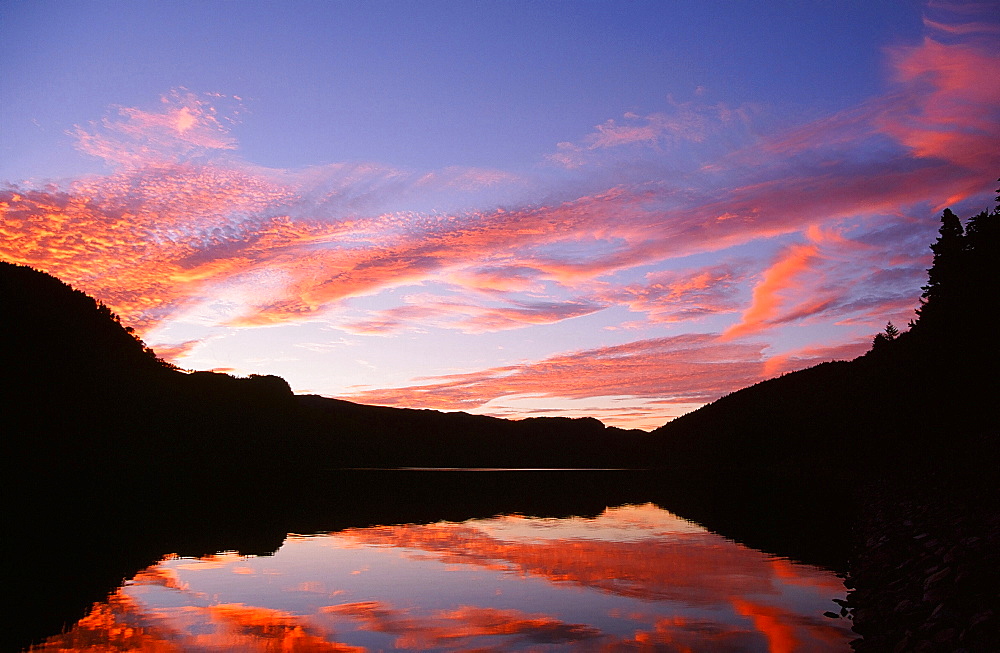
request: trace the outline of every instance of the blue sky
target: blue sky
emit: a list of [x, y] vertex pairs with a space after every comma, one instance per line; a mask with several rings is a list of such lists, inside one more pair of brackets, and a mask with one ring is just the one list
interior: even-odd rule
[[187, 368], [282, 374], [296, 390], [383, 404], [464, 410], [516, 417], [535, 414], [595, 415], [609, 423], [649, 427], [760, 378], [824, 360], [859, 355], [888, 319], [902, 325], [913, 315], [941, 209], [948, 204], [964, 215], [989, 207], [1000, 164], [1000, 38], [995, 2], [219, 2], [123, 3], [7, 2], [2, 5], [0, 152], [3, 258], [44, 269], [106, 301], [164, 356]]
[[[4, 5], [4, 134], [3, 179], [49, 176], [56, 151], [77, 159], [63, 132], [102, 116], [110, 105], [145, 106], [173, 87], [244, 98], [235, 132], [245, 158], [267, 166], [295, 167], [342, 161], [373, 161], [402, 167], [495, 166], [518, 170], [533, 167], [555, 142], [572, 140], [601, 122], [629, 111], [645, 114], [664, 107], [670, 99], [757, 105], [764, 121], [780, 124], [819, 116], [860, 102], [885, 88], [884, 46], [919, 41], [923, 27], [918, 3], [806, 2], [500, 2], [78, 3], [14, 1]], [[67, 173], [94, 166], [74, 162]]]

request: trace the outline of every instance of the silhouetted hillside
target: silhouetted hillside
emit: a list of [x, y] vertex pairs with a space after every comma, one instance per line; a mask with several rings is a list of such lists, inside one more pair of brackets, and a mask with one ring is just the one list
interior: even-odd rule
[[973, 217], [964, 225], [946, 209], [917, 318], [903, 334], [891, 324], [874, 338], [871, 351], [853, 361], [827, 363], [755, 384], [670, 422], [652, 433], [653, 459], [667, 467], [671, 478], [695, 488], [706, 509], [684, 513], [696, 520], [728, 508], [717, 528], [730, 529], [742, 519], [761, 519], [776, 512], [794, 515], [788, 537], [821, 538], [808, 527], [810, 515], [820, 519], [840, 513], [854, 526], [846, 586], [852, 590], [841, 612], [861, 638], [851, 643], [855, 651], [994, 651], [1000, 634], [1000, 601], [995, 590], [1000, 582], [1000, 462], [997, 390], [998, 344], [993, 318], [1000, 293], [1000, 207]]
[[[286, 529], [307, 529], [314, 513], [357, 525], [402, 513], [414, 519], [460, 518], [500, 511], [599, 510], [606, 500], [653, 500], [694, 520], [772, 551], [806, 552], [818, 537], [837, 555], [858, 495], [869, 493], [872, 478], [918, 476], [940, 506], [902, 486], [866, 503], [860, 542], [890, 542], [858, 557], [851, 574], [858, 587], [850, 608], [864, 620], [870, 650], [881, 650], [918, 626], [956, 614], [958, 634], [990, 600], [998, 566], [983, 553], [1000, 535], [995, 507], [997, 458], [996, 330], [990, 321], [998, 293], [1000, 211], [995, 210], [962, 222], [946, 211], [918, 317], [903, 334], [890, 325], [865, 356], [849, 362], [832, 362], [755, 384], [647, 433], [605, 427], [595, 419], [537, 418], [515, 421], [458, 413], [376, 407], [314, 396], [294, 396], [285, 380], [270, 375], [241, 379], [210, 372], [185, 373], [158, 359], [104, 305], [40, 271], [0, 262], [0, 360], [4, 437], [0, 439], [8, 523], [15, 525], [4, 572], [24, 611], [43, 621], [13, 631], [11, 642], [29, 641], [78, 616], [131, 569], [148, 563], [150, 542], [175, 542], [177, 551], [273, 545]], [[559, 475], [448, 476], [431, 483], [426, 478], [342, 471], [354, 467], [567, 467], [661, 467], [645, 474], [589, 475], [587, 499]], [[45, 567], [46, 583], [20, 559], [54, 560], [76, 553], [108, 558], [89, 575]], [[912, 575], [908, 549], [917, 538], [939, 544]], [[953, 566], [954, 588], [923, 601], [924, 587]], [[989, 641], [997, 620], [992, 617], [962, 642]], [[900, 588], [916, 592], [915, 607], [903, 617], [886, 615], [907, 600]], [[177, 540], [177, 533], [207, 533], [219, 529], [213, 537]], [[884, 513], [906, 515], [888, 532]], [[890, 589], [885, 570], [903, 570]], [[45, 586], [58, 583], [64, 590], [53, 595]]]
[[56, 477], [72, 474], [93, 477], [103, 470], [141, 474], [146, 484], [166, 483], [180, 470], [195, 481], [217, 486], [223, 477], [234, 483], [251, 475], [276, 476], [312, 469], [401, 466], [557, 467], [662, 466], [675, 472], [698, 471], [734, 481], [806, 474], [827, 477], [895, 468], [930, 458], [948, 459], [959, 453], [975, 461], [988, 460], [993, 453], [997, 415], [993, 375], [999, 360], [988, 315], [997, 292], [998, 210], [971, 218], [966, 226], [946, 210], [922, 304], [910, 329], [901, 334], [891, 325], [874, 340], [872, 351], [855, 361], [828, 363], [757, 384], [668, 423], [650, 435], [606, 427], [594, 419], [538, 418], [514, 421], [457, 413], [375, 407], [313, 396], [295, 397], [284, 380], [273, 376], [234, 377], [208, 372], [184, 373], [156, 358], [106, 306], [42, 272], [0, 262], [0, 360], [6, 377], [5, 418], [13, 437], [5, 438], [4, 453], [17, 472]]
[[606, 427], [595, 419], [537, 418], [515, 421], [457, 413], [375, 407], [313, 396], [295, 397], [284, 380], [274, 376], [254, 376], [244, 379], [211, 372], [184, 373], [156, 358], [106, 306], [44, 273], [25, 267], [0, 262], [0, 301], [5, 308], [0, 327], [0, 360], [8, 380], [4, 411], [12, 437], [5, 438], [4, 452], [17, 473], [53, 479], [52, 488], [63, 485], [66, 478], [97, 478], [105, 471], [142, 478], [141, 490], [172, 485], [172, 475], [183, 474], [187, 482], [215, 486], [241, 484], [336, 468], [401, 466], [480, 467], [612, 466], [634, 464], [637, 445], [646, 434]]
[[999, 346], [991, 318], [1000, 294], [997, 271], [1000, 264], [1000, 208], [972, 217], [964, 228], [950, 209], [943, 213], [940, 239], [932, 246], [935, 256], [916, 321], [902, 334], [892, 324], [874, 339], [871, 352], [850, 362], [830, 362], [762, 382], [729, 395], [660, 427], [651, 434], [658, 461], [674, 471], [706, 472], [738, 482], [797, 476], [825, 479], [879, 475], [915, 467], [971, 465], [980, 471], [997, 462], [997, 425], [1000, 421], [996, 396], [996, 376]]
[[[190, 551], [190, 538], [205, 534], [202, 553], [242, 547], [274, 522], [275, 545], [288, 530], [306, 531], [319, 514], [318, 529], [340, 522], [364, 525], [388, 515], [432, 519], [486, 516], [497, 511], [550, 511], [559, 504], [603, 509], [605, 498], [582, 499], [581, 488], [559, 485], [560, 476], [447, 477], [431, 484], [424, 478], [344, 472], [347, 467], [424, 466], [531, 467], [614, 464], [621, 439], [645, 437], [645, 433], [608, 429], [594, 419], [540, 418], [518, 422], [466, 414], [373, 407], [314, 396], [295, 397], [284, 380], [274, 376], [235, 377], [211, 372], [186, 373], [156, 358], [102, 303], [35, 269], [0, 262], [0, 366], [4, 379], [0, 405], [4, 431], [0, 443], [1, 488], [7, 500], [4, 515], [11, 537], [4, 543], [3, 576], [16, 605], [1, 649], [19, 648], [81, 617], [89, 605], [143, 566], [171, 550]], [[607, 496], [617, 496], [603, 476], [587, 478]], [[66, 569], [65, 557], [83, 561], [85, 569]]]

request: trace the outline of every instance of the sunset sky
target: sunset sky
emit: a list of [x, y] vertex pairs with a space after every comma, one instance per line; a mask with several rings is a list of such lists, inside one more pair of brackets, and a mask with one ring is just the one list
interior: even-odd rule
[[862, 354], [889, 319], [902, 328], [914, 315], [943, 207], [964, 217], [992, 206], [1000, 160], [1000, 2], [657, 1], [653, 2], [78, 2], [9, 0], [0, 5], [0, 258], [45, 270], [106, 302], [162, 356], [184, 368], [281, 375], [295, 390], [377, 404], [465, 411], [503, 416], [590, 415], [612, 425], [651, 428], [731, 391], [785, 371]]

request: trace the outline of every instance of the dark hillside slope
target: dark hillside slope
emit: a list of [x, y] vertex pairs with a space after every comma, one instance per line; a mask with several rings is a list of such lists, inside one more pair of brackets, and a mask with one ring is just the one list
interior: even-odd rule
[[878, 335], [869, 354], [849, 362], [831, 362], [768, 380], [734, 393], [664, 425], [651, 434], [658, 461], [678, 473], [717, 470], [735, 482], [805, 476], [816, 480], [876, 476], [901, 470], [926, 467], [981, 470], [996, 464], [1000, 407], [997, 394], [998, 344], [996, 330], [987, 318], [1000, 298], [998, 235], [1000, 213], [996, 210], [971, 218], [964, 235], [954, 236], [957, 218], [946, 210], [941, 239], [934, 245], [935, 259], [917, 318], [907, 333]]
[[1000, 635], [1000, 409], [997, 380], [1000, 348], [994, 315], [1000, 296], [1000, 208], [972, 217], [964, 227], [953, 213], [946, 210], [917, 319], [902, 335], [890, 327], [874, 339], [872, 350], [855, 361], [828, 363], [763, 382], [734, 393], [653, 431], [656, 458], [671, 470], [670, 479], [696, 489], [703, 504], [686, 514], [705, 524], [724, 507], [721, 522], [729, 529], [742, 518], [765, 522], [776, 512], [794, 517], [777, 525], [784, 546], [798, 538], [816, 538], [809, 520], [831, 521], [839, 511], [853, 524], [850, 562], [845, 585], [852, 590], [840, 614], [853, 620], [852, 629], [862, 637], [851, 644], [858, 653], [893, 651], [996, 651]]
[[370, 406], [314, 396], [298, 396], [297, 400], [304, 429], [326, 432], [337, 451], [337, 460], [343, 466], [366, 467], [501, 467], [524, 468], [567, 467], [627, 467], [642, 465], [640, 446], [649, 438], [646, 432], [606, 427], [598, 420], [591, 418], [546, 417], [510, 420], [458, 412], [442, 413], [437, 411]]
[[606, 427], [595, 419], [538, 418], [515, 421], [466, 414], [367, 406], [314, 396], [294, 397], [285, 381], [276, 376], [253, 376], [243, 379], [211, 372], [184, 373], [161, 361], [130, 332], [106, 306], [48, 275], [29, 268], [0, 262], [0, 363], [5, 377], [4, 414], [10, 436], [4, 439], [3, 452], [14, 475], [48, 479], [49, 491], [109, 474], [142, 477], [140, 491], [171, 490], [176, 475], [213, 489], [261, 486], [260, 478], [279, 480], [342, 467], [427, 466], [528, 467], [633, 465], [645, 433]]
[[359, 466], [557, 466], [564, 459], [606, 466], [619, 436], [638, 438], [647, 434], [606, 429], [596, 420], [529, 420], [518, 422], [478, 416], [364, 406], [320, 397], [295, 397], [284, 380], [270, 375], [241, 378], [209, 372], [185, 373], [159, 361], [105, 306], [45, 273], [0, 261], [0, 478], [6, 533], [1, 572], [14, 605], [0, 641], [1, 650], [17, 650], [72, 623], [126, 578], [171, 550], [192, 555], [234, 548], [254, 552], [263, 532], [273, 550], [285, 533], [332, 527], [309, 511], [353, 525], [365, 525], [376, 516], [403, 515], [430, 520], [490, 515], [482, 510], [550, 510], [552, 495], [564, 499], [555, 505], [603, 507], [604, 494], [593, 490], [607, 478], [591, 478], [590, 499], [582, 502], [580, 488], [567, 486], [559, 475], [511, 475], [503, 486], [481, 485], [467, 476], [452, 476], [444, 487], [420, 481], [424, 477], [360, 474], [335, 469]]
[[108, 307], [80, 291], [75, 290], [55, 278], [28, 267], [0, 262], [0, 293], [3, 318], [0, 322], [0, 343], [6, 373], [17, 372], [17, 377], [8, 379], [13, 383], [12, 389], [23, 383], [42, 382], [56, 384], [73, 377], [98, 378], [160, 371], [170, 369], [124, 327]]

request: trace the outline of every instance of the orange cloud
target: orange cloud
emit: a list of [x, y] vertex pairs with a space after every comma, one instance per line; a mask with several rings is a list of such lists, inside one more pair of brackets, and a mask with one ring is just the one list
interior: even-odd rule
[[[750, 618], [753, 629], [727, 628], [718, 623], [692, 622], [680, 615], [657, 618], [655, 632], [637, 632], [636, 641], [647, 644], [687, 644], [700, 651], [718, 638], [751, 641], [753, 630], [763, 635], [774, 651], [815, 650], [836, 650], [845, 644], [845, 630], [828, 623], [823, 616], [808, 617], [769, 603], [762, 603], [758, 597], [776, 597], [779, 583], [797, 585], [823, 596], [844, 592], [837, 578], [806, 566], [764, 559], [768, 556], [703, 530], [673, 532], [665, 538], [653, 529], [645, 540], [637, 535], [626, 541], [521, 537], [502, 539], [462, 524], [427, 525], [384, 526], [343, 531], [336, 536], [367, 544], [428, 552], [444, 563], [496, 568], [498, 561], [512, 566], [512, 570], [524, 575], [542, 577], [553, 583], [572, 583], [614, 594], [650, 601], [669, 601], [701, 608], [731, 607], [736, 614]], [[369, 622], [372, 629], [387, 628], [401, 630], [400, 616], [379, 603], [332, 606], [326, 610], [355, 614]], [[503, 616], [501, 632], [547, 620], [463, 607], [447, 616], [487, 617], [489, 622]], [[405, 619], [408, 630], [414, 627]]]
[[[204, 593], [197, 573], [185, 576], [193, 587], [178, 581], [176, 572], [158, 565], [143, 571], [68, 631], [45, 642], [38, 650], [80, 651], [118, 647], [130, 650], [271, 650], [360, 651], [347, 643], [359, 631], [388, 635], [397, 649], [495, 650], [556, 645], [619, 650], [645, 646], [675, 651], [757, 647], [766, 642], [775, 650], [839, 651], [850, 637], [845, 628], [799, 607], [807, 600], [822, 605], [828, 595], [845, 591], [832, 574], [804, 565], [778, 560], [701, 529], [649, 504], [609, 509], [596, 518], [574, 518], [557, 522], [513, 516], [459, 523], [414, 524], [348, 529], [318, 537], [323, 548], [396, 552], [392, 563], [406, 565], [406, 558], [444, 563], [450, 571], [471, 568], [565, 588], [569, 586], [616, 597], [614, 605], [632, 605], [632, 613], [607, 615], [626, 628], [611, 631], [549, 613], [506, 608], [464, 602], [440, 604], [438, 596], [429, 600], [432, 610], [408, 600], [406, 607], [396, 606], [393, 592], [373, 595], [366, 589], [364, 599], [324, 605], [314, 597], [296, 605], [307, 614], [225, 600], [224, 595]], [[324, 582], [306, 579], [260, 599], [277, 601], [284, 606], [299, 598], [286, 594], [339, 595]], [[227, 553], [183, 565], [191, 570], [239, 559]], [[284, 568], [280, 552], [272, 563], [278, 573]], [[143, 592], [144, 586], [157, 586], [157, 593]], [[301, 556], [292, 564], [301, 572]]]
[[443, 409], [468, 409], [480, 406], [495, 398], [516, 395], [530, 395], [542, 397], [585, 397], [629, 395], [639, 397], [653, 397], [674, 403], [705, 402], [761, 379], [763, 345], [726, 343], [709, 334], [692, 334], [681, 336], [637, 341], [627, 344], [569, 353], [522, 365], [500, 367], [467, 374], [436, 377], [434, 383], [397, 388], [365, 390], [347, 395], [353, 400], [374, 404]]
[[723, 537], [704, 532], [679, 533], [663, 539], [652, 537], [644, 540], [625, 542], [586, 539], [574, 540], [503, 540], [492, 537], [475, 528], [445, 523], [439, 526], [390, 526], [346, 530], [341, 536], [357, 542], [433, 552], [443, 562], [460, 564], [495, 565], [497, 561], [513, 564], [519, 572], [559, 582], [571, 582], [620, 595], [649, 600], [677, 601], [704, 606], [727, 602], [730, 594], [768, 593], [773, 591], [772, 581], [769, 575], [750, 571], [763, 561], [765, 554], [730, 543], [723, 547]]
[[196, 340], [190, 340], [169, 345], [161, 344], [157, 344], [156, 351], [157, 356], [166, 361], [174, 361], [184, 356], [194, 349], [202, 341]]
[[743, 315], [741, 321], [726, 331], [723, 336], [729, 339], [758, 331], [778, 319], [783, 302], [782, 294], [796, 287], [796, 278], [809, 269], [810, 264], [818, 257], [818, 248], [814, 245], [793, 245], [784, 252], [773, 265], [763, 273], [761, 282], [755, 286], [751, 305]]
[[196, 650], [238, 650], [252, 653], [279, 650], [325, 653], [362, 653], [367, 649], [336, 642], [332, 634], [318, 629], [305, 618], [284, 611], [232, 603], [203, 606], [187, 606], [176, 609], [148, 610], [138, 601], [119, 589], [104, 602], [96, 604], [89, 614], [67, 631], [32, 647], [31, 651], [81, 652], [99, 650], [174, 652]]
[[796, 637], [795, 630], [781, 616], [788, 616], [781, 610], [768, 606], [761, 606], [745, 600], [736, 599], [733, 603], [740, 614], [750, 617], [753, 621], [755, 628], [766, 636], [770, 653], [792, 653], [800, 649], [800, 640]]
[[505, 610], [472, 606], [461, 606], [452, 610], [440, 611], [430, 616], [412, 616], [382, 601], [365, 601], [330, 606], [320, 609], [324, 614], [349, 618], [360, 622], [363, 630], [396, 635], [395, 647], [407, 650], [422, 650], [438, 648], [465, 647], [471, 639], [483, 637], [500, 637], [502, 642], [514, 643], [520, 640], [541, 644], [564, 644], [601, 637], [598, 629], [582, 624], [570, 624], [543, 614], [529, 614], [516, 610]]
[[[238, 159], [229, 128], [240, 108], [223, 109], [232, 100], [177, 91], [164, 97], [158, 109], [120, 108], [112, 117], [76, 129], [80, 150], [104, 159], [114, 172], [57, 188], [0, 190], [0, 257], [43, 269], [100, 298], [141, 334], [212, 305], [215, 325], [263, 325], [322, 318], [347, 300], [410, 285], [434, 286], [436, 297], [420, 306], [390, 305], [380, 311], [342, 319], [345, 329], [369, 334], [430, 326], [474, 333], [548, 324], [621, 305], [643, 315], [643, 326], [734, 312], [753, 261], [650, 274], [635, 283], [644, 266], [667, 266], [680, 257], [717, 252], [777, 237], [809, 239], [770, 263], [738, 323], [725, 332], [731, 338], [817, 317], [848, 325], [900, 315], [920, 280], [934, 220], [915, 220], [905, 214], [918, 203], [962, 200], [988, 190], [1000, 161], [1000, 95], [997, 47], [985, 19], [970, 14], [965, 22], [936, 16], [926, 24], [934, 38], [890, 51], [893, 76], [888, 93], [836, 115], [758, 140], [736, 152], [712, 153], [715, 135], [741, 129], [747, 114], [720, 106], [673, 105], [669, 111], [606, 121], [559, 152], [584, 163], [611, 164], [627, 156], [614, 185], [583, 175], [571, 185], [542, 188], [540, 182], [497, 171], [453, 168], [418, 173], [372, 164], [336, 164], [295, 171], [259, 168]], [[670, 378], [653, 370], [659, 359], [637, 345], [632, 353], [552, 356], [534, 366], [485, 370], [473, 376], [367, 395], [385, 402], [415, 401], [440, 407], [465, 407], [512, 393], [598, 397], [602, 393], [671, 391], [695, 378], [708, 384], [702, 398], [730, 391], [759, 373], [759, 352], [711, 368], [705, 364], [670, 364]], [[688, 160], [670, 159], [686, 172], [674, 182], [663, 180], [661, 157], [666, 146], [682, 142], [705, 145]], [[554, 366], [560, 360], [566, 368], [593, 374], [593, 389], [571, 388]], [[446, 197], [447, 210], [433, 210]]]
[[[626, 184], [556, 203], [435, 215], [378, 211], [381, 197], [413, 198], [413, 189], [442, 188], [466, 177], [474, 188], [504, 181], [485, 173], [451, 171], [437, 180], [370, 165], [336, 165], [296, 172], [257, 169], [230, 159], [192, 158], [192, 151], [223, 151], [233, 146], [217, 113], [205, 100], [178, 93], [168, 98], [161, 113], [122, 109], [120, 118], [79, 130], [82, 149], [115, 163], [121, 155], [129, 158], [113, 176], [78, 181], [66, 193], [8, 190], [4, 209], [5, 258], [45, 269], [99, 296], [140, 329], [158, 323], [230, 283], [255, 284], [263, 275], [275, 281], [263, 291], [244, 293], [244, 314], [232, 318], [234, 324], [264, 324], [310, 318], [346, 298], [437, 278], [475, 292], [514, 292], [537, 289], [540, 279], [556, 280], [570, 288], [603, 275], [698, 252], [717, 251], [756, 239], [791, 233], [860, 213], [886, 210], [938, 192], [961, 198], [977, 188], [970, 174], [936, 169], [860, 171], [835, 167], [796, 176], [788, 174], [730, 189], [680, 193], [657, 183]], [[923, 70], [942, 57], [909, 53], [901, 70]], [[823, 141], [830, 127], [818, 122], [799, 140], [808, 145]], [[483, 328], [518, 323], [518, 313], [509, 311], [494, 321], [482, 318]], [[970, 78], [954, 72], [955, 81], [940, 86], [949, 90]], [[785, 152], [771, 144], [770, 155], [780, 161]], [[669, 121], [648, 121], [664, 131]], [[607, 125], [605, 139], [619, 132]]]

